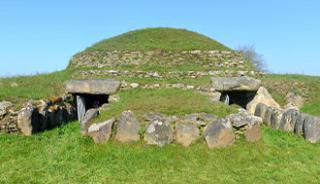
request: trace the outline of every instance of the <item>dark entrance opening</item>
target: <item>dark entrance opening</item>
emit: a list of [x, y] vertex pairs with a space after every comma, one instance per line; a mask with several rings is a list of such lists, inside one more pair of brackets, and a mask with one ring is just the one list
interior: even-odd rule
[[102, 106], [104, 104], [108, 103], [108, 101], [109, 95], [101, 95], [83, 94], [75, 94], [76, 98], [77, 110], [78, 120], [81, 120], [84, 116], [87, 110], [91, 109], [92, 108], [98, 108]]
[[220, 101], [224, 102], [229, 105], [236, 104], [242, 107], [242, 108], [246, 108], [247, 104], [248, 104], [252, 101], [256, 94], [256, 91], [224, 91], [221, 96]]

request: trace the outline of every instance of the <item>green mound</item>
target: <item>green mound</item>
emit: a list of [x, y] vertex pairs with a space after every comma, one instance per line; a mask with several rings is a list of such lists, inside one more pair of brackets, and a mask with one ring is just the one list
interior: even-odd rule
[[147, 28], [128, 32], [115, 37], [104, 40], [95, 44], [91, 47], [88, 48], [84, 51], [112, 51], [116, 50], [120, 51], [124, 50], [129, 51], [142, 51], [159, 49], [162, 50], [220, 50], [231, 50], [219, 42], [200, 34], [190, 31], [184, 29], [164, 28]]

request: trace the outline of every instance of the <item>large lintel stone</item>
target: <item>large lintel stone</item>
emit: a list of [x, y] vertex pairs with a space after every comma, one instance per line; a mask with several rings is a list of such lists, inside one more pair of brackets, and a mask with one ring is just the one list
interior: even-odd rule
[[243, 76], [239, 77], [215, 77], [211, 78], [211, 84], [213, 88], [217, 91], [257, 91], [261, 85], [261, 81], [257, 79], [252, 78], [250, 77]]
[[99, 80], [72, 80], [67, 82], [66, 85], [66, 90], [68, 93], [77, 94], [84, 94], [103, 95], [108, 95], [116, 93], [119, 90], [120, 86], [120, 81], [111, 79], [101, 79]]

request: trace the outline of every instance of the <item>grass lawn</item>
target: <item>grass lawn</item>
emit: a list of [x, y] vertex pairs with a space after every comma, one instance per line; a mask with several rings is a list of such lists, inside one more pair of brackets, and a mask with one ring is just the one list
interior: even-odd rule
[[227, 148], [210, 150], [203, 140], [188, 148], [173, 144], [160, 148], [153, 146], [148, 146], [141, 142], [134, 144], [120, 144], [113, 141], [104, 145], [94, 145], [91, 139], [81, 137], [79, 131], [79, 124], [75, 122], [63, 127], [31, 137], [4, 135], [0, 136], [0, 183], [110, 183], [319, 183], [320, 179], [320, 144], [313, 145], [306, 142], [298, 136], [264, 128], [263, 135], [263, 140], [257, 143], [249, 143], [239, 140], [232, 146]]

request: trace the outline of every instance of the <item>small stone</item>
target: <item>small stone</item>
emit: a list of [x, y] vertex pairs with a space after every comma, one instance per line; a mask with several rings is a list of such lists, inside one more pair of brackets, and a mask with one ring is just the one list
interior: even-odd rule
[[261, 130], [261, 128], [259, 124], [254, 124], [253, 126], [249, 126], [245, 131], [244, 133], [246, 141], [251, 142], [256, 142], [260, 140], [261, 140], [262, 135]]
[[130, 86], [132, 88], [138, 88], [139, 86], [139, 84], [137, 83], [131, 83]]
[[37, 120], [36, 117], [36, 109], [30, 104], [28, 104], [27, 107], [24, 108], [19, 112], [17, 120], [17, 126], [20, 130], [23, 135], [30, 136], [34, 133], [35, 133], [36, 128], [32, 126], [35, 125]]
[[112, 119], [105, 121], [106, 122], [92, 124], [88, 129], [88, 135], [93, 138], [93, 141], [97, 144], [102, 144], [108, 142], [109, 138], [110, 139], [112, 131], [112, 127], [115, 120], [113, 117]]

